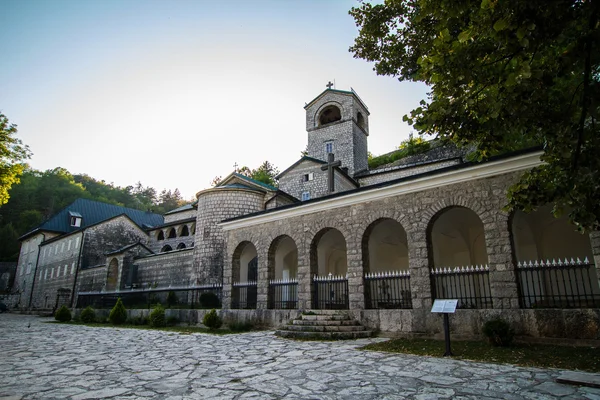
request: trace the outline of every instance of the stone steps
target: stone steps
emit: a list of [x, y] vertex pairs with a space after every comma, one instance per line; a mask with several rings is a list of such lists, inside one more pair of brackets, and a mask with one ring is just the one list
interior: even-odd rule
[[314, 310], [301, 315], [298, 319], [294, 320], [289, 324], [276, 331], [275, 334], [279, 337], [301, 339], [332, 340], [354, 339], [371, 337], [373, 332], [364, 328], [360, 323], [350, 318], [349, 314], [343, 311], [337, 310]]

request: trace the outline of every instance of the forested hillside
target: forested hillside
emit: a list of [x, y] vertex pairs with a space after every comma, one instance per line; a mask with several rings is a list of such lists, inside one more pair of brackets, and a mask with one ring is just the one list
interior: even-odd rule
[[13, 185], [9, 193], [10, 198], [7, 204], [0, 206], [0, 261], [14, 261], [18, 259], [19, 246], [18, 237], [30, 230], [52, 215], [78, 198], [84, 198], [142, 210], [150, 210], [156, 213], [163, 213], [178, 207], [186, 203], [178, 190], [164, 190], [159, 193], [153, 187], [144, 187], [140, 181], [133, 186], [121, 187], [99, 181], [87, 175], [73, 175], [63, 167], [43, 172], [32, 169], [26, 169], [17, 185]]

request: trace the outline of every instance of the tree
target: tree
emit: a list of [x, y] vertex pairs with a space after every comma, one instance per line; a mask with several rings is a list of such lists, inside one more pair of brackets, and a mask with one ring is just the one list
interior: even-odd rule
[[17, 126], [14, 124], [10, 124], [8, 119], [4, 114], [0, 113], [0, 205], [7, 203], [9, 198], [9, 191], [12, 185], [19, 182], [19, 178], [25, 167], [23, 163], [26, 159], [30, 158], [31, 154], [28, 147], [22, 144], [21, 140], [15, 137], [17, 133]]
[[277, 186], [277, 183], [275, 177], [279, 174], [279, 170], [273, 165], [268, 161], [264, 161], [257, 169], [253, 170], [250, 176], [253, 179], [272, 186]]
[[519, 209], [528, 212], [544, 204], [553, 204], [555, 216], [567, 208], [571, 221], [582, 230], [600, 228], [600, 156], [600, 128], [597, 122], [600, 104], [600, 51], [599, 0], [504, 0], [471, 0], [459, 2], [448, 0], [386, 0], [384, 4], [374, 5], [364, 3], [350, 11], [359, 29], [359, 34], [350, 50], [355, 57], [374, 62], [374, 69], [378, 74], [395, 76], [401, 81], [417, 81], [426, 83], [431, 89], [428, 100], [403, 118], [419, 132], [454, 141], [457, 145], [475, 144], [474, 158], [480, 160], [499, 153], [538, 144], [543, 146], [542, 165], [527, 172], [509, 189], [507, 210]]

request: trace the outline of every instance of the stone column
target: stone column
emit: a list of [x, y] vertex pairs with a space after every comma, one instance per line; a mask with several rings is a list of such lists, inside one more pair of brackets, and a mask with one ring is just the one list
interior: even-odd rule
[[298, 266], [297, 270], [298, 288], [298, 308], [302, 310], [309, 309], [312, 307], [311, 302], [312, 304], [311, 291], [312, 279], [310, 271], [310, 238], [307, 239], [304, 235], [302, 242], [298, 242], [296, 243], [298, 250]]
[[426, 237], [427, 225], [420, 222], [415, 222], [406, 230], [407, 236], [408, 253], [412, 304], [413, 309], [420, 310], [429, 310], [432, 305], [432, 295], [427, 241]]
[[269, 285], [268, 278], [269, 274], [268, 267], [268, 251], [257, 242], [258, 270], [257, 293], [257, 309], [268, 309], [268, 289]]
[[349, 299], [349, 308], [352, 310], [361, 310], [365, 308], [364, 293], [364, 274], [362, 258], [362, 248], [360, 238], [357, 238], [358, 235], [351, 235], [353, 236], [347, 239], [347, 270]]
[[[232, 302], [233, 286], [233, 279], [232, 256], [228, 255], [224, 261], [223, 277], [222, 296], [222, 309], [231, 309]], [[228, 250], [225, 254], [229, 254]]]
[[494, 309], [519, 309], [519, 304], [518, 291], [514, 264], [512, 254], [512, 249], [507, 214], [498, 209], [492, 209], [488, 215], [482, 215], [484, 227], [485, 240], [488, 259], [490, 287], [493, 304]]

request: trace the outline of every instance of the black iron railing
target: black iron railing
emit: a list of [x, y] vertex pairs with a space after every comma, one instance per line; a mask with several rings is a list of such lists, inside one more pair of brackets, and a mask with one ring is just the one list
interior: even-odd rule
[[473, 309], [492, 308], [492, 301], [489, 278], [489, 269], [487, 265], [485, 266], [477, 266], [446, 268], [434, 268], [431, 272], [431, 283], [433, 299], [458, 299], [457, 308], [468, 309]]
[[347, 277], [329, 275], [320, 277], [315, 275], [313, 278], [313, 307], [316, 309], [349, 309], [348, 288], [348, 281]]
[[[150, 308], [157, 304], [160, 304], [168, 308], [179, 308], [183, 309], [198, 308], [215, 308], [220, 307], [222, 296], [222, 284], [214, 284], [212, 285], [156, 288], [146, 289], [132, 289], [108, 292], [88, 292], [80, 291], [77, 296], [76, 308], [83, 308], [90, 306], [97, 308], [112, 308], [116, 303], [118, 298], [120, 298], [127, 309], [144, 308]], [[214, 295], [211, 300], [205, 296], [201, 296], [205, 293], [213, 293], [216, 297], [219, 304], [215, 304]], [[206, 304], [202, 304], [201, 298]]]
[[298, 283], [297, 279], [279, 279], [269, 281], [269, 287], [268, 296], [270, 309], [296, 309], [298, 304]]
[[233, 284], [232, 303], [232, 309], [256, 309], [257, 305], [257, 281], [251, 281], [249, 282], [238, 282]]
[[410, 284], [410, 275], [409, 271], [392, 271], [390, 272], [367, 273], [364, 278], [365, 282], [365, 307], [368, 309], [412, 309], [412, 302]]
[[579, 258], [568, 260], [555, 260], [519, 262], [516, 268], [520, 292], [520, 302], [522, 308], [595, 308], [600, 307], [600, 290], [596, 266], [586, 258], [582, 262]]

